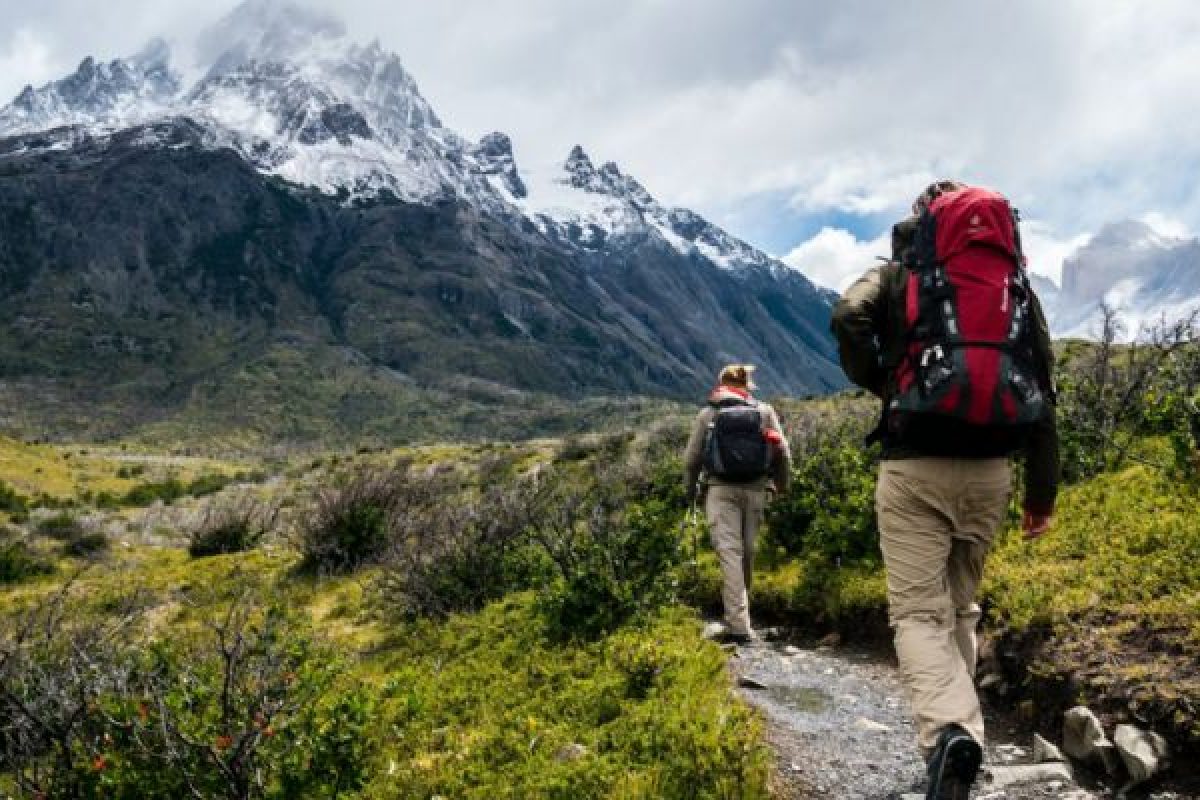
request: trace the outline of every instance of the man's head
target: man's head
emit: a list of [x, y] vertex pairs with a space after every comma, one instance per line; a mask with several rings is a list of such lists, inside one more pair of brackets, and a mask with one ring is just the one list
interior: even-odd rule
[[718, 381], [719, 385], [748, 391], [757, 388], [753, 381], [753, 374], [756, 368], [752, 365], [744, 364], [732, 364], [724, 367], [719, 374]]
[[967, 187], [963, 182], [947, 179], [943, 179], [931, 184], [917, 196], [912, 206], [913, 214], [919, 215], [928, 208], [936, 198], [942, 194], [957, 191]]

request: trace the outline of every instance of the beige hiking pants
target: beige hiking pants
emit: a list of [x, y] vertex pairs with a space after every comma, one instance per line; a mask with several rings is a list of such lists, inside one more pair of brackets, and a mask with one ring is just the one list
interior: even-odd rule
[[937, 458], [884, 461], [881, 466], [876, 495], [876, 506], [887, 575], [889, 613], [901, 674], [909, 694], [918, 731], [918, 745], [928, 757], [942, 728], [953, 723], [963, 726], [981, 745], [984, 741], [984, 724], [974, 682], [977, 653], [976, 629], [981, 613], [975, 599], [986, 555], [1004, 517], [1011, 493], [1011, 470], [1007, 459], [974, 460]]
[[766, 490], [758, 486], [749, 487], [722, 485], [711, 485], [707, 491], [705, 509], [710, 528], [712, 544], [719, 560], [723, 576], [722, 596], [726, 622], [732, 634], [746, 634], [751, 632], [748, 595], [751, 585], [756, 536], [764, 516]]

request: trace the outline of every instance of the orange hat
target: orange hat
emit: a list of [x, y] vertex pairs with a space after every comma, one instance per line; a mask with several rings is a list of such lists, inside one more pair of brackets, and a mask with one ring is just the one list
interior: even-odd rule
[[719, 374], [718, 383], [721, 385], [750, 390], [757, 388], [753, 381], [753, 374], [756, 369], [754, 365], [742, 364], [732, 364], [724, 367]]

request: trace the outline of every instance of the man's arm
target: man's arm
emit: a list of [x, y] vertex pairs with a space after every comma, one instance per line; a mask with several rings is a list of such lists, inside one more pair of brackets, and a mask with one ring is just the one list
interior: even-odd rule
[[1053, 376], [1054, 357], [1048, 325], [1038, 298], [1031, 293], [1033, 348], [1038, 382], [1047, 399], [1048, 407], [1046, 416], [1035, 425], [1025, 450], [1024, 521], [1023, 525], [1028, 536], [1038, 536], [1047, 529], [1055, 507], [1059, 478], [1059, 446], [1055, 389]]
[[685, 492], [690, 501], [694, 495], [703, 464], [703, 450], [711, 415], [708, 409], [702, 409], [695, 418], [684, 455], [684, 472]]
[[883, 367], [878, 338], [882, 332], [884, 311], [887, 300], [884, 287], [887, 269], [896, 267], [877, 267], [868, 271], [843, 294], [833, 311], [831, 328], [838, 342], [841, 365], [848, 378], [857, 385], [881, 397], [886, 383], [886, 374]]
[[764, 422], [764, 427], [773, 433], [768, 435], [768, 440], [774, 449], [775, 455], [771, 467], [771, 479], [778, 494], [786, 493], [790, 488], [792, 473], [790, 447], [777, 413], [773, 407], [767, 406]]

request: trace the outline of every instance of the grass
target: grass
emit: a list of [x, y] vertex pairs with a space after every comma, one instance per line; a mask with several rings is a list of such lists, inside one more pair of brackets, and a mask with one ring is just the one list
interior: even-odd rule
[[[201, 640], [209, 623], [243, 595], [279, 601], [301, 614], [347, 665], [338, 685], [363, 687], [374, 703], [366, 731], [369, 782], [357, 796], [369, 798], [462, 797], [764, 798], [769, 768], [761, 722], [732, 692], [722, 650], [699, 639], [700, 621], [694, 612], [676, 605], [594, 642], [566, 643], [548, 635], [533, 593], [514, 594], [476, 613], [452, 616], [444, 622], [394, 622], [373, 591], [374, 571], [320, 580], [297, 572], [298, 557], [287, 549], [264, 549], [194, 561], [182, 549], [135, 546], [116, 549], [109, 561], [83, 570], [75, 560], [63, 559], [59, 576], [74, 575], [72, 621], [84, 625], [132, 612], [131, 642]], [[13, 618], [57, 592], [63, 581], [45, 579], [0, 588], [0, 616]]]

